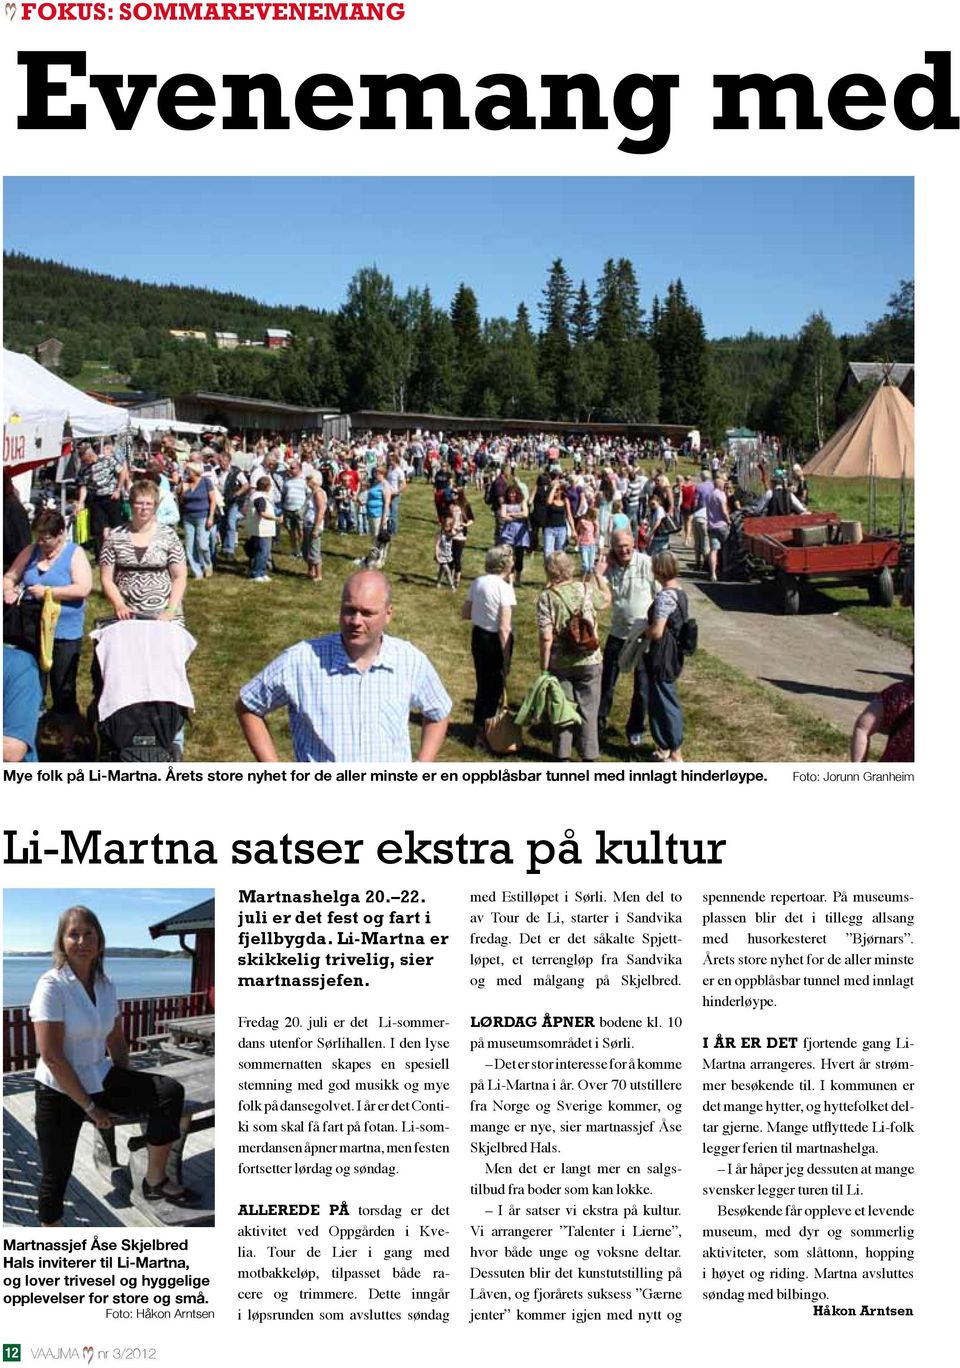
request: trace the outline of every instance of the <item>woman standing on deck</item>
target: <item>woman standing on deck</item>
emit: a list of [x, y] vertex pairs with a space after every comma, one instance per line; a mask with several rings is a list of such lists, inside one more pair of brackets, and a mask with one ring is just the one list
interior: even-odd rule
[[103, 970], [105, 939], [99, 920], [86, 906], [68, 907], [59, 919], [53, 949], [54, 966], [39, 979], [28, 1010], [35, 1027], [39, 1058], [36, 1070], [36, 1131], [42, 1166], [37, 1213], [43, 1226], [62, 1224], [64, 1195], [72, 1170], [78, 1137], [85, 1117], [100, 1131], [112, 1127], [114, 1114], [144, 1114], [147, 1120], [148, 1169], [141, 1188], [147, 1202], [165, 1201], [178, 1207], [197, 1203], [201, 1195], [164, 1177], [171, 1145], [179, 1137], [184, 1095], [182, 1085], [161, 1075], [130, 1071], [114, 985]]

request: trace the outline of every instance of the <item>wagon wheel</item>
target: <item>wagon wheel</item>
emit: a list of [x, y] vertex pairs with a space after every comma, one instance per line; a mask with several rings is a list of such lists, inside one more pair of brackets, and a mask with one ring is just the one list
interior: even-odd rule
[[799, 613], [800, 607], [800, 589], [799, 582], [796, 577], [788, 574], [782, 570], [778, 570], [776, 576], [776, 593], [781, 612], [785, 615], [795, 615]]
[[868, 588], [869, 601], [872, 605], [887, 608], [893, 606], [895, 599], [895, 587], [892, 573], [888, 567], [883, 567], [870, 581]]

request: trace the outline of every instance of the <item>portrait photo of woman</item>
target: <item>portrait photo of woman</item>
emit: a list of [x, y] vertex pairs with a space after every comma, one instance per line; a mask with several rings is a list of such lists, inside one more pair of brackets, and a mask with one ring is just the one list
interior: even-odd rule
[[117, 1121], [137, 1118], [143, 1123], [147, 1163], [137, 1194], [147, 1205], [166, 1203], [168, 1207], [192, 1207], [200, 1201], [200, 1194], [170, 1177], [168, 1165], [172, 1146], [180, 1139], [185, 1087], [161, 1067], [157, 1072], [131, 1067], [116, 987], [104, 968], [105, 934], [97, 915], [88, 907], [74, 904], [60, 914], [53, 940], [52, 965], [38, 979], [29, 1004], [29, 1016], [36, 1036], [35, 1099], [35, 1131], [40, 1160], [38, 1215], [41, 1226], [56, 1226], [63, 1223], [65, 1192], [72, 1173], [81, 1129], [87, 1121], [98, 1131], [109, 1131]]

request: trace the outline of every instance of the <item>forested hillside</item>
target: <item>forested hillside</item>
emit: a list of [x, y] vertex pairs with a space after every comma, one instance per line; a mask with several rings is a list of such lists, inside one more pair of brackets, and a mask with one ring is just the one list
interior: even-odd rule
[[[103, 275], [15, 253], [4, 257], [4, 337], [7, 348], [28, 352], [47, 337], [64, 343], [61, 372], [69, 380], [92, 360], [111, 366], [135, 387], [165, 394], [208, 389], [309, 405], [574, 420], [607, 419], [698, 423], [712, 441], [728, 426], [743, 425], [779, 432], [793, 445], [808, 448], [823, 440], [838, 420], [832, 399], [847, 360], [913, 360], [913, 284], [901, 281], [877, 319], [857, 335], [837, 336], [823, 312], [813, 312], [795, 336], [771, 338], [750, 331], [743, 337], [707, 339], [700, 310], [678, 277], [647, 302], [641, 296], [638, 270], [628, 259], [609, 260], [595, 285], [572, 281], [561, 259], [552, 262], [511, 317], [484, 317], [475, 289], [463, 281], [448, 307], [432, 298], [428, 287], [397, 293], [390, 278], [373, 266], [360, 268], [346, 286], [343, 302], [335, 313], [173, 284], [161, 286]], [[213, 344], [216, 330], [259, 341], [267, 328], [289, 329], [292, 345], [275, 353], [259, 347], [219, 352]], [[171, 329], [204, 331], [208, 342], [188, 342], [171, 337]]]

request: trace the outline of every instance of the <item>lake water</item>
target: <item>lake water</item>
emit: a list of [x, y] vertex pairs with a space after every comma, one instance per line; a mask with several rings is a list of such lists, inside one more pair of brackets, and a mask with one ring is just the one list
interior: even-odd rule
[[[108, 955], [105, 964], [107, 974], [114, 983], [120, 998], [157, 996], [190, 991], [191, 963], [190, 959], [168, 958], [114, 957]], [[3, 1005], [12, 1007], [28, 1004], [38, 979], [52, 964], [51, 955], [46, 954], [3, 956]]]

